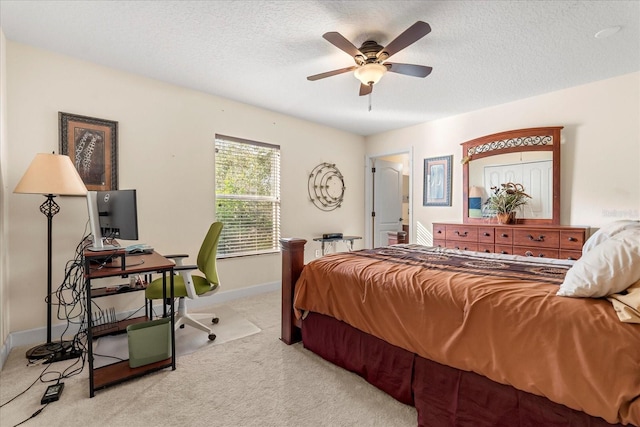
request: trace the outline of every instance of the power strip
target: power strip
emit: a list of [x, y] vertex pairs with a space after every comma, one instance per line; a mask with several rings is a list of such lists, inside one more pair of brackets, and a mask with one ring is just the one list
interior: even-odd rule
[[64, 388], [64, 383], [60, 383], [48, 386], [41, 400], [41, 404], [45, 404], [53, 402], [59, 400], [60, 397]]

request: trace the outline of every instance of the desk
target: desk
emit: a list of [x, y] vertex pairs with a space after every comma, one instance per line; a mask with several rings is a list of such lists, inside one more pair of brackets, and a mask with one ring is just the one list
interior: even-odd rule
[[330, 238], [325, 238], [321, 237], [315, 238], [312, 240], [321, 242], [322, 255], [325, 255], [325, 244], [332, 245], [334, 242], [343, 241], [347, 247], [348, 251], [353, 251], [353, 241], [355, 240], [362, 239], [362, 237], [356, 236], [342, 236], [344, 237]]
[[[84, 251], [85, 265], [85, 280], [87, 304], [87, 340], [89, 369], [90, 397], [94, 397], [95, 391], [148, 373], [169, 367], [176, 370], [175, 357], [174, 315], [173, 310], [174, 289], [173, 272], [175, 264], [170, 260], [155, 252], [145, 255], [137, 255], [133, 257], [124, 256], [126, 252], [122, 249], [98, 252]], [[102, 335], [126, 332], [126, 325], [150, 321], [150, 314], [117, 322], [106, 332], [102, 326], [93, 326], [92, 313], [92, 299], [117, 294], [117, 292], [106, 292], [102, 289], [91, 290], [91, 280], [110, 277], [125, 277], [129, 275], [143, 273], [161, 273], [163, 278], [163, 299], [167, 298], [167, 275], [169, 279], [169, 295], [171, 302], [171, 358], [135, 368], [130, 368], [128, 359], [94, 369], [93, 350], [93, 338]], [[110, 263], [96, 263], [97, 260], [103, 260], [110, 257]], [[135, 288], [130, 291], [138, 291], [144, 288]]]

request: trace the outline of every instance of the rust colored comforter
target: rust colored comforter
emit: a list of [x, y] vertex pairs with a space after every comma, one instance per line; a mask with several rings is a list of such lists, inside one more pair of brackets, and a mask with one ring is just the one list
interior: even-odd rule
[[611, 304], [604, 299], [578, 299], [555, 296], [557, 289], [570, 265], [567, 261], [534, 259], [431, 248], [415, 245], [398, 245], [389, 247], [324, 256], [306, 265], [297, 283], [294, 304], [297, 317], [307, 310], [331, 316], [367, 333], [426, 358], [449, 366], [481, 374], [493, 380], [549, 399], [613, 423], [640, 425], [640, 325], [620, 323]]

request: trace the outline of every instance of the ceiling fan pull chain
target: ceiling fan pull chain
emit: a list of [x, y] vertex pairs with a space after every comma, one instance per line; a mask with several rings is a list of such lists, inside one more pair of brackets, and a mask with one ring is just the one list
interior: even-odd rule
[[370, 112], [372, 108], [372, 92], [370, 92], [369, 95], [369, 102], [368, 111]]

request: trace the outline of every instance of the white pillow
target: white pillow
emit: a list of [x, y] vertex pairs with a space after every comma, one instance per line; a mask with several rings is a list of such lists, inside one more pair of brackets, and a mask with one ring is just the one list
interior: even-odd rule
[[567, 272], [563, 283], [556, 295], [571, 297], [602, 297], [623, 291], [640, 279], [640, 228], [631, 228], [619, 232], [599, 244], [587, 253], [582, 255]]
[[582, 249], [583, 255], [585, 254], [599, 244], [609, 239], [609, 238], [626, 229], [635, 228], [640, 228], [640, 221], [630, 220], [617, 220], [606, 225], [596, 231], [585, 243]]

